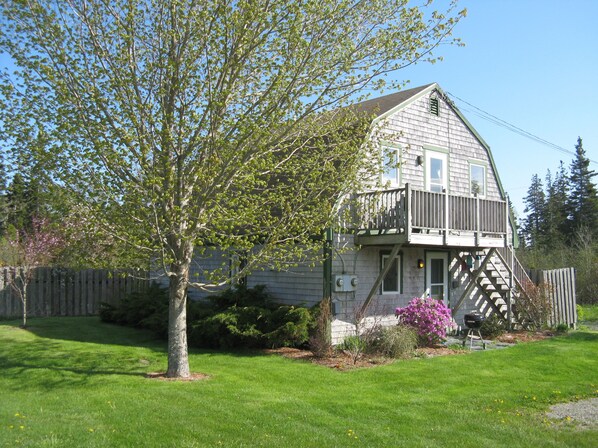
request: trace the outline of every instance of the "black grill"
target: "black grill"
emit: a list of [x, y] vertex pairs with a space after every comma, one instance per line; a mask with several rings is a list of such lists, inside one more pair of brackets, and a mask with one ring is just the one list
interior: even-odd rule
[[467, 334], [463, 342], [464, 348], [468, 339], [470, 342], [470, 351], [473, 347], [474, 340], [481, 341], [483, 349], [486, 349], [486, 344], [481, 334], [480, 329], [485, 319], [483, 315], [479, 313], [473, 313], [469, 314], [464, 314], [464, 323], [468, 330]]
[[472, 313], [470, 314], [466, 314], [464, 317], [464, 323], [467, 328], [472, 329], [476, 329], [480, 328], [486, 318], [482, 315], [477, 313]]

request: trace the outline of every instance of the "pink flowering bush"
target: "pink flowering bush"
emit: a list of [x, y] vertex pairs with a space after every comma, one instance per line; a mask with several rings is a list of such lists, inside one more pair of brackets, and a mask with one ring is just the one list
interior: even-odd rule
[[395, 315], [399, 318], [402, 323], [412, 326], [416, 329], [421, 340], [422, 344], [429, 346], [444, 340], [446, 336], [447, 329], [454, 327], [451, 310], [441, 301], [431, 298], [423, 298], [417, 297], [412, 299], [406, 307], [402, 308], [400, 307], [396, 308]]

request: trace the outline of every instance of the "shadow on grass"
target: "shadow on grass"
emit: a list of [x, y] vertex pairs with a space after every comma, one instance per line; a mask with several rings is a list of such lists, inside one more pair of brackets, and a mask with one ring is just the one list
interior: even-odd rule
[[[0, 337], [0, 376], [13, 380], [17, 387], [27, 388], [27, 381], [33, 381], [40, 386], [48, 389], [79, 384], [84, 384], [94, 377], [108, 375], [144, 376], [148, 369], [160, 370], [164, 368], [167, 357], [167, 344], [149, 331], [104, 323], [98, 317], [63, 317], [59, 318], [32, 318], [25, 330], [19, 327], [20, 321], [0, 322], [0, 329], [4, 328], [9, 330]], [[261, 357], [268, 355], [260, 350], [220, 350], [200, 349], [189, 347], [189, 354], [209, 358], [213, 356], [227, 356], [237, 358]], [[28, 334], [37, 336], [33, 340]]]
[[[27, 327], [21, 330], [29, 332], [41, 338], [48, 339], [100, 344], [105, 344], [125, 346], [135, 346], [147, 348], [158, 351], [166, 350], [166, 342], [148, 330], [125, 327], [103, 322], [96, 316], [89, 317], [65, 317], [37, 318], [29, 319]], [[19, 327], [21, 321], [0, 321], [0, 326], [8, 326]]]
[[[156, 352], [167, 352], [167, 341], [158, 337], [149, 330], [118, 325], [101, 321], [98, 316], [86, 317], [35, 318], [30, 320], [28, 326], [23, 330], [45, 339], [70, 341], [97, 344], [147, 348]], [[263, 350], [247, 348], [212, 349], [189, 346], [189, 354], [209, 355], [224, 354], [239, 357], [254, 357], [267, 355]], [[0, 322], [0, 326], [9, 325], [16, 327], [20, 326], [20, 320], [10, 322]]]
[[138, 359], [134, 359], [129, 352], [128, 358], [122, 351], [118, 352], [112, 357], [105, 351], [96, 351], [83, 346], [75, 348], [49, 339], [37, 339], [37, 340], [13, 344], [8, 347], [4, 346], [0, 351], [0, 374], [3, 380], [11, 381], [11, 388], [27, 390], [31, 387], [42, 388], [46, 390], [54, 390], [61, 387], [68, 387], [87, 384], [92, 378], [103, 375], [133, 376], [142, 377], [146, 374]]

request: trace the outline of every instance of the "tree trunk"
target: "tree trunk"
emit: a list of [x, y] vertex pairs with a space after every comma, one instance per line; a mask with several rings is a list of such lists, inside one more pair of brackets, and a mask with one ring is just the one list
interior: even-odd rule
[[27, 283], [23, 282], [23, 288], [22, 295], [23, 301], [22, 299], [23, 306], [22, 327], [22, 328], [26, 328], [27, 324]]
[[187, 289], [189, 277], [189, 269], [193, 250], [192, 245], [183, 243], [180, 253], [180, 259], [172, 263], [169, 288], [169, 312], [168, 335], [168, 367], [166, 376], [172, 378], [188, 378], [190, 374], [188, 355], [186, 311]]

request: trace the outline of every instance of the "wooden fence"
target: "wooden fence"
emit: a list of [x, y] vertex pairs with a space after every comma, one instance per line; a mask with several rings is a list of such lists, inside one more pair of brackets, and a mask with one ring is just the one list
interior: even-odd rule
[[[75, 270], [56, 268], [42, 268], [35, 269], [27, 290], [27, 309], [29, 317], [74, 316], [98, 315], [101, 301], [112, 304], [118, 304], [125, 295], [133, 291], [140, 290], [148, 286], [147, 274], [139, 271], [123, 271], [88, 269], [84, 270]], [[20, 268], [10, 267], [0, 268], [0, 318], [10, 318], [22, 316], [22, 303], [20, 298], [10, 285], [16, 274]]]
[[575, 269], [571, 267], [551, 270], [532, 270], [530, 276], [533, 282], [537, 284], [545, 283], [549, 285], [550, 298], [552, 303], [552, 313], [550, 325], [555, 326], [560, 324], [564, 324], [570, 327], [575, 327], [577, 323]]

